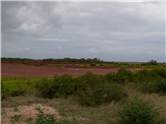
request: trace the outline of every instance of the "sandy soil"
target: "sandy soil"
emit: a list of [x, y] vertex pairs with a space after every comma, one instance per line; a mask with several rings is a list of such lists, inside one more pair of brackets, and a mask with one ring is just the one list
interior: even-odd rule
[[118, 68], [108, 68], [96, 67], [84, 68], [76, 66], [68, 66], [66, 65], [62, 67], [59, 67], [55, 65], [47, 64], [37, 65], [17, 63], [1, 63], [2, 68], [1, 73], [2, 77], [20, 77], [25, 76], [23, 77], [36, 76], [46, 76], [61, 75], [65, 74], [80, 75], [87, 73], [85, 72], [90, 72], [98, 74], [103, 74], [111, 72], [117, 72], [118, 70]]
[[[53, 108], [49, 106], [38, 104], [33, 104], [31, 105], [25, 105], [14, 107], [12, 107], [4, 108], [2, 112], [3, 113], [2, 116], [2, 123], [5, 124], [14, 124], [12, 123], [17, 124], [15, 123], [23, 124], [27, 124], [30, 120], [31, 122], [35, 121], [35, 120], [42, 110], [43, 114], [50, 115], [57, 119], [60, 119], [61, 117], [58, 112], [58, 111]], [[38, 110], [39, 108], [40, 110], [40, 111]]]

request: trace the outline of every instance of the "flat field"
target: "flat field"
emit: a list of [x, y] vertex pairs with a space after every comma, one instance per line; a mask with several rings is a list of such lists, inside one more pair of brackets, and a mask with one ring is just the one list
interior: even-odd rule
[[143, 66], [139, 64], [132, 65], [128, 64], [104, 64], [106, 65], [74, 64], [71, 63], [67, 64], [49, 64], [19, 63], [2, 63], [2, 114], [2, 123], [5, 124], [131, 124], [133, 123], [138, 124], [166, 124], [166, 66], [162, 64]]
[[77, 75], [82, 75], [88, 72], [94, 73], [97, 74], [104, 74], [112, 72], [117, 72], [120, 68], [124, 68], [133, 71], [137, 71], [145, 69], [166, 68], [166, 65], [156, 65], [158, 66], [152, 65], [148, 65], [144, 66], [140, 64], [116, 64], [118, 63], [111, 64], [107, 63], [109, 64], [103, 63], [105, 64], [92, 64], [70, 63], [57, 63], [41, 62], [37, 63], [33, 62], [2, 62], [1, 65], [2, 68], [1, 73], [2, 77], [28, 77], [47, 76], [62, 75], [67, 74], [74, 75], [79, 76]]
[[116, 67], [108, 67], [110, 68], [102, 67], [89, 67], [88, 65], [82, 66], [78, 64], [45, 64], [39, 65], [41, 64], [35, 65], [37, 64], [32, 64], [14, 63], [2, 63], [2, 76], [5, 77], [26, 77], [44, 76], [48, 76], [61, 75], [66, 74], [77, 75], [81, 75], [87, 73], [85, 72], [90, 72], [99, 74], [103, 74], [111, 72], [117, 72], [118, 68]]

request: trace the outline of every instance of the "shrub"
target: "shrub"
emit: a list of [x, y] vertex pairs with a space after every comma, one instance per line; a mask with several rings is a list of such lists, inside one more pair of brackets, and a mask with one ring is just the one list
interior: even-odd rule
[[154, 81], [148, 82], [146, 82], [141, 85], [142, 90], [145, 92], [151, 92], [149, 93], [153, 92], [162, 94], [166, 93], [166, 80], [162, 79], [159, 79]]
[[106, 74], [106, 78], [108, 81], [112, 81], [120, 83], [126, 82], [133, 81], [133, 76], [132, 72], [124, 69], [120, 69], [117, 73], [112, 73]]
[[55, 94], [57, 97], [62, 96], [66, 96], [71, 95], [75, 93], [76, 93], [76, 78], [75, 80], [72, 76], [66, 75], [62, 75], [64, 76], [55, 77], [53, 81], [54, 81], [55, 84], [54, 87], [56, 90], [55, 89]]
[[157, 82], [156, 80], [154, 84], [156, 85], [154, 85], [155, 89], [154, 87], [155, 91], [155, 92], [160, 93], [166, 93], [166, 80], [158, 80]]
[[85, 76], [80, 77], [79, 82], [80, 82], [78, 86], [77, 85], [78, 90], [77, 91], [79, 98], [79, 100], [82, 105], [86, 105], [91, 106], [100, 105], [100, 104], [109, 102], [113, 100], [120, 100], [123, 95], [122, 91], [120, 86], [116, 84], [108, 83], [103, 76], [96, 75], [88, 73], [89, 74], [83, 75]]
[[41, 80], [37, 83], [35, 87], [36, 87], [37, 91], [37, 95], [41, 96], [39, 97], [49, 98], [53, 98], [55, 95], [56, 90], [54, 86], [55, 85], [53, 81], [54, 80], [48, 79], [43, 79]]
[[37, 92], [39, 96], [46, 98], [51, 98], [55, 97], [66, 96], [74, 94], [76, 91], [76, 81], [72, 76], [66, 75], [62, 75], [64, 76], [59, 76], [55, 77], [52, 79], [43, 79], [38, 82], [36, 86]]
[[121, 111], [120, 112], [120, 123], [123, 124], [158, 124], [156, 123], [157, 117], [157, 112], [152, 105], [150, 105], [139, 99], [135, 98], [135, 99], [131, 101], [125, 105], [123, 107]]
[[161, 78], [165, 78], [166, 80], [166, 69], [161, 69], [163, 68], [154, 70]]
[[35, 124], [74, 124], [76, 123], [72, 122], [66, 120], [56, 121], [52, 115], [48, 115], [43, 113], [40, 113], [36, 119], [35, 122]]
[[159, 63], [155, 60], [150, 60], [147, 64], [153, 65], [157, 65]]
[[137, 81], [152, 81], [158, 79], [162, 78], [161, 77], [159, 73], [159, 72], [156, 71], [158, 70], [143, 70], [138, 72], [134, 75], [137, 77]]

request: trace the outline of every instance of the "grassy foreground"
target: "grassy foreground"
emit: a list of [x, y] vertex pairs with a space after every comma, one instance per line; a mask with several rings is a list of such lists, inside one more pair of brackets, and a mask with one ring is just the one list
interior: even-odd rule
[[[136, 72], [131, 72], [123, 69], [116, 73], [112, 73], [104, 75], [97, 75], [89, 73], [79, 77], [74, 77], [69, 75], [57, 76], [49, 78], [2, 78], [2, 112], [4, 108], [11, 107], [15, 107], [21, 105], [27, 105], [36, 103], [45, 104], [52, 107], [58, 111], [62, 118], [59, 120], [55, 118], [50, 115], [46, 115], [40, 111], [38, 116], [32, 121], [24, 121], [28, 124], [30, 123], [39, 124], [134, 124], [166, 124], [166, 70], [164, 69], [147, 70]], [[19, 123], [20, 119], [16, 116], [12, 122], [13, 123]]]

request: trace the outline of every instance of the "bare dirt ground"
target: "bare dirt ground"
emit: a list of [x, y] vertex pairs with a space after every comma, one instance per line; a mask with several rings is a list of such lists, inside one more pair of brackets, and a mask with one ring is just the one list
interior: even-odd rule
[[34, 122], [37, 117], [40, 113], [41, 110], [43, 114], [50, 115], [57, 119], [60, 119], [61, 118], [58, 112], [58, 111], [51, 107], [46, 105], [37, 104], [33, 104], [31, 105], [25, 105], [13, 107], [9, 107], [3, 108], [2, 115], [2, 123], [5, 124], [14, 124], [12, 123], [26, 124], [30, 122]]
[[39, 76], [48, 76], [61, 75], [66, 74], [77, 75], [81, 75], [87, 73], [85, 72], [90, 72], [98, 74], [103, 74], [111, 72], [116, 72], [120, 69], [119, 68], [113, 67], [108, 68], [100, 67], [92, 67], [84, 68], [72, 65], [67, 65], [67, 64], [63, 66], [58, 66], [54, 64], [46, 64], [38, 65], [32, 64], [14, 63], [1, 63], [1, 73], [2, 77], [20, 77]]

